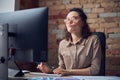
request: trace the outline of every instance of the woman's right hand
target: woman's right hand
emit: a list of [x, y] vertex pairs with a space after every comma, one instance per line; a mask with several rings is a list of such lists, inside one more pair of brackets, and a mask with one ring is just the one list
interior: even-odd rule
[[37, 66], [37, 70], [38, 69], [44, 73], [51, 73], [53, 71], [48, 67], [46, 62], [42, 62]]

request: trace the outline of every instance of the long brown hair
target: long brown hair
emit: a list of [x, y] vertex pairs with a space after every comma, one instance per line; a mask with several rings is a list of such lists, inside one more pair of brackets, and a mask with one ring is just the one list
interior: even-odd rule
[[[68, 13], [74, 11], [78, 13], [81, 18], [82, 22], [83, 22], [82, 33], [82, 38], [86, 38], [84, 39], [89, 38], [87, 37], [91, 35], [91, 34], [89, 26], [87, 22], [87, 17], [83, 10], [80, 8], [73, 8], [71, 9], [70, 9]], [[65, 29], [65, 39], [67, 40], [71, 39], [72, 40], [71, 34], [66, 30], [68, 29]]]

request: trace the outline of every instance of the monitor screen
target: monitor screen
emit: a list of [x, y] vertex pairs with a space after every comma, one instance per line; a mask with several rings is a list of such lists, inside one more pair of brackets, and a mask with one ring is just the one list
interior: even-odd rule
[[[39, 7], [41, 8], [36, 8], [21, 10], [13, 12], [4, 13], [0, 13], [0, 23], [3, 24], [8, 24], [9, 40], [9, 48], [15, 48], [18, 54], [15, 54], [19, 56], [15, 58], [20, 60], [22, 60], [23, 57], [25, 60], [29, 60], [34, 59], [32, 60], [38, 62], [43, 61], [47, 61], [48, 45], [48, 8], [46, 7]], [[32, 59], [29, 59], [30, 58]]]

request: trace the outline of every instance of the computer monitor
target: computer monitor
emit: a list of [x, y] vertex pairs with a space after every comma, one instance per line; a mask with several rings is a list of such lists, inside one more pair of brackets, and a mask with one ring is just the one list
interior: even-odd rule
[[0, 23], [3, 24], [8, 24], [8, 29], [9, 35], [8, 33], [9, 39], [9, 49], [12, 48], [16, 49], [16, 60], [27, 61], [34, 61], [36, 62], [47, 61], [48, 45], [48, 8], [46, 7], [39, 7], [41, 8], [36, 8], [21, 10], [13, 12], [4, 13], [0, 13]]

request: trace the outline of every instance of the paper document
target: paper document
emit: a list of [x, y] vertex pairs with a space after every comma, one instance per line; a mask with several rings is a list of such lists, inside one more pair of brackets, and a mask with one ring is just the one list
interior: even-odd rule
[[19, 72], [19, 70], [11, 69], [9, 67], [8, 72], [8, 76], [13, 77]]
[[49, 74], [37, 72], [30, 72], [30, 75], [42, 76], [47, 77], [61, 77], [61, 74]]

